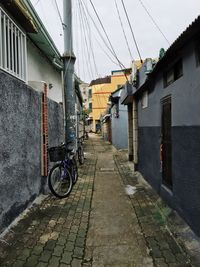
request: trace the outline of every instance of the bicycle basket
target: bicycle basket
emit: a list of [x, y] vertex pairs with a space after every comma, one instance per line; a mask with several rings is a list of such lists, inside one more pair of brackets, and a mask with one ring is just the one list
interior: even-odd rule
[[66, 150], [65, 147], [61, 146], [57, 147], [52, 147], [48, 149], [50, 161], [53, 162], [61, 161], [65, 159]]

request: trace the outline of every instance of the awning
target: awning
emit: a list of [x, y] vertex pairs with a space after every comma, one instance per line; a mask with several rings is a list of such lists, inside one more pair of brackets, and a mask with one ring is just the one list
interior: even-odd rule
[[111, 116], [111, 114], [107, 114], [105, 115], [104, 115], [101, 121], [103, 123], [105, 123]]
[[94, 119], [92, 117], [88, 117], [87, 119], [86, 117], [86, 121], [89, 121]]
[[133, 102], [133, 96], [136, 91], [136, 87], [129, 83], [129, 82], [126, 82], [125, 86], [124, 84], [124, 90], [122, 90], [120, 99], [121, 103], [122, 104], [127, 105]]

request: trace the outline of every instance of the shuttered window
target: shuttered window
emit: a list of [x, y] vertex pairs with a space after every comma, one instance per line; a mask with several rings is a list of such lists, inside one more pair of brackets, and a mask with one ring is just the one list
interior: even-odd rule
[[177, 80], [181, 77], [183, 76], [183, 68], [182, 59], [179, 60], [174, 64], [172, 68], [171, 68], [167, 71], [164, 73], [164, 87], [166, 87], [173, 83], [173, 82]]

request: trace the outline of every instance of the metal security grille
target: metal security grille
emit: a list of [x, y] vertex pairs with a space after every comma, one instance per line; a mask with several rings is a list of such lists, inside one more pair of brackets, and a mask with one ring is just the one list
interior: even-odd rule
[[26, 36], [22, 31], [5, 12], [0, 6], [0, 68], [6, 71], [20, 79], [24, 81], [26, 81], [27, 64], [26, 43]]

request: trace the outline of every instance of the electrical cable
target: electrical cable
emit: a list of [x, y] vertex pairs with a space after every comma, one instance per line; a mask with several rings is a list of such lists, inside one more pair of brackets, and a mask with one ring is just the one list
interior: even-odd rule
[[140, 59], [141, 63], [143, 63], [139, 49], [136, 39], [134, 34], [133, 29], [131, 25], [130, 21], [126, 8], [123, 0], [121, 0], [125, 14], [130, 28], [132, 35], [136, 48], [137, 51]]
[[[83, 41], [85, 52], [84, 54], [87, 55], [86, 60], [87, 62], [86, 62], [86, 66], [88, 70], [88, 75], [89, 73], [91, 80], [94, 77], [93, 72], [91, 65], [90, 58], [89, 48], [88, 47], [87, 40], [85, 32], [84, 24], [82, 14], [82, 10], [80, 5], [80, 1], [78, 1], [79, 6], [80, 20], [81, 32], [83, 37]], [[88, 62], [88, 64], [87, 63]]]
[[89, 0], [95, 13], [100, 24], [107, 39], [112, 51], [113, 51], [113, 53], [118, 62], [121, 67], [123, 66], [124, 68], [126, 67], [122, 64], [117, 56], [113, 46], [110, 40], [103, 24], [100, 18], [94, 5], [92, 1], [93, 0]]
[[65, 24], [64, 24], [60, 11], [58, 5], [57, 0], [54, 0], [54, 1], [58, 15], [63, 28], [65, 27], [69, 27]]
[[90, 68], [89, 69], [90, 65], [88, 64], [87, 63], [87, 59], [86, 55], [85, 57], [83, 56], [87, 54], [88, 56], [86, 44], [87, 42], [85, 37], [84, 32], [83, 26], [81, 9], [79, 5], [79, 0], [78, 2], [78, 9], [80, 14], [79, 15], [80, 18], [81, 38], [82, 41], [81, 42], [83, 45], [82, 49], [83, 49], [82, 57], [83, 61], [83, 65], [84, 65], [84, 61], [87, 69], [87, 71], [89, 76], [91, 80], [93, 79], [93, 75]]
[[126, 34], [124, 28], [120, 14], [118, 6], [116, 0], [115, 0], [115, 4], [118, 15], [118, 16], [121, 26], [124, 36], [128, 50], [130, 55], [131, 60], [132, 62], [133, 58], [130, 48]]
[[[78, 0], [75, 1], [76, 7], [75, 6], [76, 14], [76, 24], [74, 24], [74, 31], [77, 32], [78, 39], [77, 40], [75, 43], [77, 47], [77, 56], [78, 54], [77, 62], [79, 70], [79, 77], [80, 77], [82, 73], [83, 78], [84, 82], [86, 78], [86, 73], [84, 61], [85, 59], [83, 55], [83, 52], [81, 52], [81, 48], [79, 51], [79, 47], [80, 47], [83, 42], [82, 41], [82, 32], [76, 30], [80, 28], [80, 24], [79, 13], [79, 7]], [[80, 43], [80, 46], [79, 45]]]
[[138, 0], [148, 15], [156, 27], [162, 35], [168, 44], [170, 45], [170, 42], [169, 41], [163, 32], [160, 28], [158, 24], [157, 24], [155, 20], [146, 7], [142, 1], [143, 0]]
[[76, 30], [75, 29], [78, 29], [78, 13], [77, 11], [78, 9], [76, 4], [75, 13], [74, 20], [75, 18], [73, 25], [74, 25], [74, 30], [73, 30], [75, 34], [75, 40], [78, 40], [75, 42], [74, 40], [74, 44], [76, 44], [76, 48], [77, 48], [75, 53], [77, 56], [76, 62], [75, 63], [75, 67], [77, 64], [77, 73], [80, 78], [80, 58], [79, 54], [80, 56], [79, 45], [79, 32]]
[[97, 43], [106, 56], [110, 59], [111, 62], [118, 66], [119, 66], [119, 64], [113, 60], [110, 56], [104, 49], [100, 43], [100, 41], [94, 36], [95, 39]]
[[[114, 57], [115, 59], [115, 56], [113, 52], [109, 46], [108, 45], [106, 41], [98, 28], [88, 9], [85, 3], [81, 0], [85, 7], [85, 11], [86, 10], [89, 17], [92, 21], [94, 26], [102, 40], [106, 47]], [[118, 64], [117, 64], [118, 66], [120, 65]]]
[[[84, 12], [86, 19], [88, 14], [88, 16], [91, 20], [93, 22], [94, 26], [102, 40], [104, 44], [111, 54], [115, 57], [113, 54], [112, 50], [110, 48], [107, 44], [104, 38], [96, 25], [95, 21], [94, 20], [90, 14], [88, 8], [85, 6], [84, 8], [83, 4], [85, 5], [84, 1], [82, 4], [83, 10], [83, 11]], [[105, 50], [102, 46], [100, 42], [93, 33], [93, 36], [99, 46], [105, 55], [109, 58], [112, 63], [119, 67], [119, 63], [115, 62], [111, 57]], [[87, 11], [87, 15], [86, 13]], [[81, 1], [82, 3], [82, 0]]]
[[127, 80], [128, 81], [127, 75], [126, 74], [123, 70], [123, 68], [126, 69], [126, 67], [122, 64], [117, 56], [117, 55], [112, 44], [110, 40], [103, 24], [100, 18], [94, 5], [92, 1], [93, 0], [89, 0], [95, 13], [100, 24], [107, 39], [110, 45], [111, 49], [112, 50], [115, 57], [118, 62], [121, 69], [123, 73]]
[[89, 51], [89, 46], [87, 40], [89, 39], [89, 35], [87, 39], [86, 35], [86, 31], [85, 26], [86, 26], [84, 22], [83, 14], [81, 6], [81, 4], [80, 0], [79, 1], [80, 14], [81, 18], [80, 16], [81, 20], [81, 24], [83, 29], [84, 38], [86, 46], [86, 49], [88, 57], [88, 61], [90, 68], [92, 76], [93, 78], [94, 76], [93, 69], [91, 63], [91, 59]]
[[98, 76], [99, 78], [97, 66], [94, 53], [92, 41], [91, 34], [91, 28], [85, 12], [82, 2], [80, 0], [80, 4], [81, 4], [84, 17], [85, 20], [86, 30], [88, 30], [88, 36], [89, 40], [90, 48], [92, 55], [93, 62], [97, 78]]

